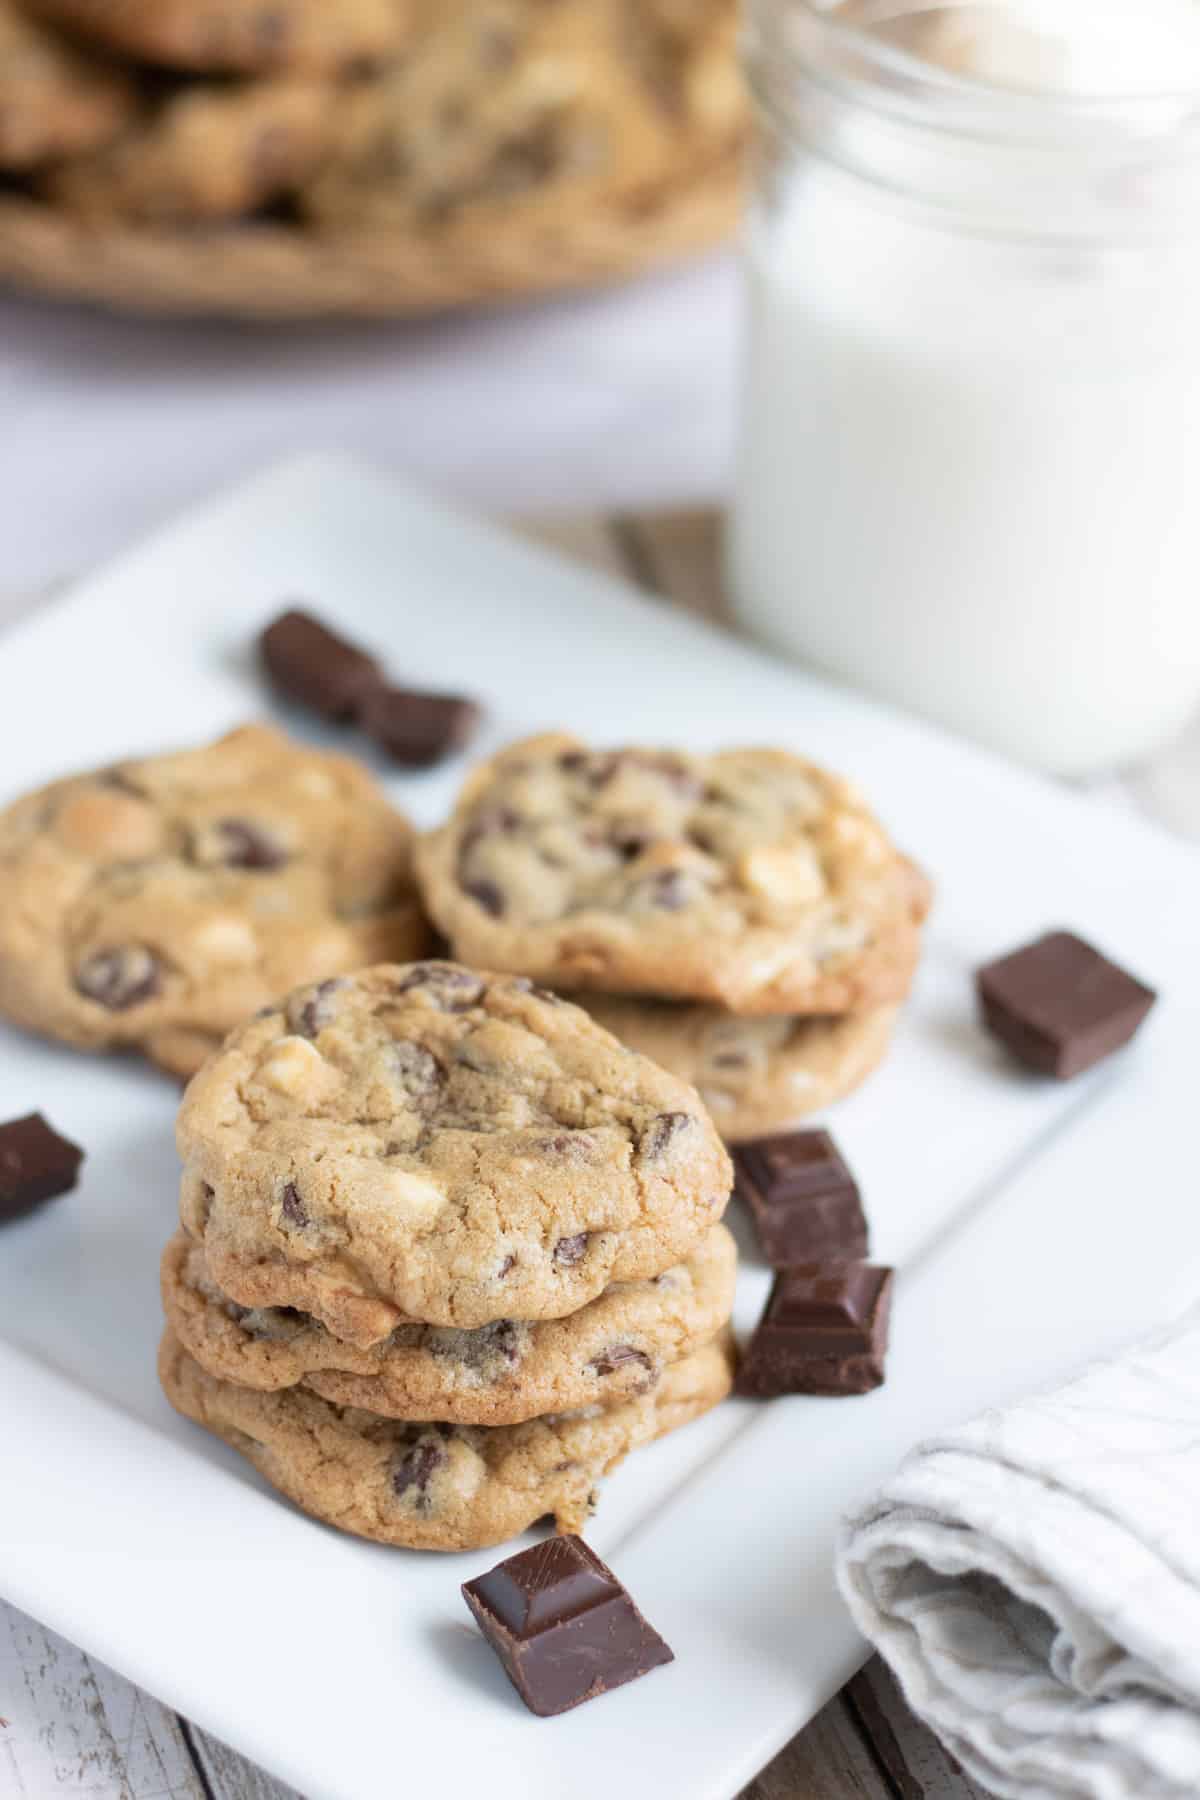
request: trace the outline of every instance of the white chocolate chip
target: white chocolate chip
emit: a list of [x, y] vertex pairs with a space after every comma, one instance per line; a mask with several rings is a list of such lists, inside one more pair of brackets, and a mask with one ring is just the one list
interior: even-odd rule
[[336, 1072], [326, 1061], [313, 1043], [299, 1036], [289, 1036], [279, 1040], [271, 1054], [259, 1067], [258, 1078], [263, 1084], [286, 1096], [312, 1095], [328, 1088], [337, 1078]]
[[788, 848], [762, 848], [749, 851], [739, 859], [737, 874], [742, 886], [771, 903], [788, 906], [806, 904], [820, 899], [825, 894], [826, 884], [816, 855], [806, 844]]
[[223, 914], [211, 918], [192, 936], [191, 948], [206, 961], [217, 964], [243, 966], [253, 963], [259, 954], [255, 933], [244, 920], [233, 914]]

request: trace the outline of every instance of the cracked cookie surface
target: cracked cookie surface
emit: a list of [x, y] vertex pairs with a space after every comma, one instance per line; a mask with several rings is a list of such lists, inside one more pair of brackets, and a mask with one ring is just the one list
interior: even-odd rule
[[91, 1050], [135, 1046], [171, 1072], [189, 1076], [234, 1024], [297, 984], [384, 957], [419, 955], [429, 937], [411, 882], [411, 829], [360, 765], [347, 758], [301, 747], [269, 727], [248, 725], [203, 748], [127, 762], [50, 785], [15, 802], [0, 814], [0, 1014], [35, 1031]]
[[549, 734], [513, 745], [470, 775], [451, 820], [417, 844], [418, 875], [429, 911], [459, 958], [491, 967], [519, 971], [550, 986], [708, 1000], [740, 1013], [830, 1014], [871, 1009], [903, 999], [915, 967], [930, 890], [922, 875], [896, 849], [852, 784], [787, 751], [739, 748], [708, 755], [634, 748], [595, 752], [566, 734]]
[[390, 54], [405, 42], [413, 9], [412, 0], [277, 0], [25, 0], [31, 11], [109, 49], [177, 69], [246, 72], [293, 68], [332, 70]]
[[365, 1350], [340, 1342], [309, 1316], [287, 1309], [247, 1309], [228, 1299], [210, 1278], [203, 1249], [181, 1233], [166, 1247], [162, 1266], [163, 1302], [169, 1325], [187, 1352], [214, 1376], [258, 1391], [276, 1391], [302, 1386], [331, 1401], [386, 1417], [498, 1425], [620, 1400], [651, 1391], [667, 1367], [713, 1338], [731, 1314], [736, 1272], [736, 1249], [728, 1230], [716, 1225], [688, 1260], [647, 1281], [616, 1283], [566, 1319], [531, 1321], [503, 1319], [472, 1331], [425, 1325], [400, 1325], [380, 1344]]
[[733, 1143], [773, 1132], [823, 1109], [849, 1094], [877, 1068], [889, 1048], [898, 1010], [895, 1006], [826, 1017], [816, 1016], [740, 1015], [702, 1003], [659, 1001], [639, 996], [584, 994], [578, 1000], [594, 1019], [624, 1042], [696, 1088], [725, 1141]]
[[413, 1425], [338, 1406], [300, 1389], [260, 1394], [207, 1374], [167, 1330], [159, 1355], [159, 1377], [171, 1405], [245, 1455], [268, 1481], [303, 1510], [342, 1530], [390, 1545], [445, 1551], [486, 1547], [513, 1537], [548, 1514], [561, 1532], [580, 1531], [594, 1509], [597, 1484], [629, 1451], [687, 1423], [717, 1404], [731, 1390], [732, 1346], [726, 1335], [670, 1367], [654, 1391], [612, 1406], [503, 1426]]
[[378, 968], [299, 991], [237, 1031], [191, 1083], [179, 1116], [182, 1224], [203, 1247], [218, 1289], [245, 1307], [292, 1306], [317, 1316], [335, 1336], [361, 1346], [381, 1341], [400, 1323], [418, 1321], [471, 1329], [504, 1318], [560, 1318], [596, 1298], [612, 1281], [651, 1278], [688, 1256], [721, 1217], [733, 1179], [729, 1159], [695, 1091], [620, 1044], [578, 1009], [524, 980], [431, 962]]

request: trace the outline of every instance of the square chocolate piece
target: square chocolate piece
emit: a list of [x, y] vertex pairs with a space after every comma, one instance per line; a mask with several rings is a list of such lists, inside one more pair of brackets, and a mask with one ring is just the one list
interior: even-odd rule
[[1157, 994], [1074, 934], [1058, 930], [978, 970], [976, 980], [983, 1023], [1020, 1061], [1038, 1072], [1064, 1081], [1086, 1071], [1129, 1042], [1155, 1004]]
[[612, 1572], [579, 1537], [553, 1537], [505, 1560], [487, 1573], [463, 1585], [463, 1595], [483, 1633], [528, 1709], [541, 1716], [552, 1716], [635, 1679], [674, 1659], [672, 1651], [646, 1621]]
[[16, 1219], [75, 1187], [84, 1153], [78, 1146], [57, 1134], [40, 1113], [33, 1113], [0, 1125], [0, 1222]]
[[737, 1381], [738, 1393], [765, 1398], [786, 1394], [849, 1396], [863, 1394], [883, 1384], [893, 1273], [891, 1269], [859, 1263], [812, 1262], [779, 1271], [761, 1320], [744, 1354]]
[[428, 767], [440, 761], [464, 746], [478, 725], [480, 706], [466, 697], [406, 690], [379, 685], [365, 696], [358, 713], [360, 727], [396, 761], [410, 767]]
[[365, 694], [384, 679], [374, 658], [337, 635], [311, 614], [295, 609], [283, 613], [262, 632], [258, 644], [267, 674], [280, 693], [332, 721], [342, 723], [354, 717]]
[[828, 1132], [819, 1129], [777, 1134], [737, 1145], [731, 1152], [735, 1173], [735, 1194], [749, 1207], [765, 1254], [773, 1267], [780, 1268], [814, 1260], [862, 1260], [868, 1253], [868, 1228], [856, 1182]]

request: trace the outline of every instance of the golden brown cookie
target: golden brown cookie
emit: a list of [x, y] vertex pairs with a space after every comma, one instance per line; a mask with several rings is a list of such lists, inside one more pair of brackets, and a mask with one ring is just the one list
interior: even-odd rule
[[232, 88], [202, 86], [183, 90], [137, 120], [105, 147], [62, 163], [43, 178], [42, 190], [54, 205], [91, 219], [125, 218], [151, 222], [189, 222], [236, 217], [255, 210], [296, 185], [314, 168], [327, 147], [337, 99], [335, 87], [321, 81], [298, 77], [259, 81]]
[[26, 0], [31, 11], [107, 49], [183, 71], [246, 73], [299, 69], [321, 71], [344, 69], [392, 55], [405, 43], [413, 0]]
[[579, 207], [593, 194], [652, 184], [697, 154], [697, 145], [729, 144], [740, 132], [744, 107], [732, 45], [735, 9], [730, 0], [680, 0], [674, 5], [616, 0], [450, 0], [426, 12], [408, 56], [347, 99], [332, 151], [300, 201], [320, 224], [332, 230], [430, 229], [484, 208], [489, 219], [507, 209]]
[[0, 0], [0, 170], [25, 172], [57, 158], [93, 150], [113, 137], [135, 113], [136, 101], [131, 82], [101, 59], [89, 58], [51, 30], [41, 27], [9, 0]]
[[362, 766], [348, 758], [305, 748], [266, 726], [248, 726], [198, 749], [122, 763], [37, 790], [0, 812], [0, 1014], [39, 1033], [90, 1049], [135, 1046], [176, 1074], [189, 1075], [232, 1027], [301, 979], [331, 976], [383, 955], [412, 955], [427, 943], [428, 931], [411, 887], [411, 831]]
[[904, 998], [914, 971], [930, 891], [850, 783], [783, 749], [733, 749], [710, 755], [632, 748], [594, 752], [567, 734], [549, 734], [513, 745], [471, 773], [450, 822], [421, 838], [417, 853], [418, 878], [432, 918], [462, 960], [523, 973], [554, 987], [706, 1000], [743, 1013], [821, 1014], [873, 1010]]
[[385, 1544], [446, 1551], [487, 1547], [513, 1537], [549, 1514], [561, 1532], [579, 1531], [595, 1508], [598, 1484], [629, 1452], [689, 1422], [715, 1406], [731, 1391], [732, 1345], [726, 1336], [672, 1365], [654, 1391], [607, 1408], [592, 1407], [508, 1426], [413, 1425], [332, 1404], [298, 1388], [278, 1393], [254, 1392], [207, 1374], [167, 1330], [160, 1352], [158, 1375], [174, 1408], [232, 1445], [275, 1487], [303, 1510], [339, 1529]]
[[888, 1050], [897, 1013], [895, 1006], [833, 1016], [739, 1015], [711, 1005], [656, 1000], [640, 996], [584, 994], [577, 998], [592, 1017], [624, 1042], [696, 1088], [726, 1142], [735, 1143], [777, 1131], [840, 1100], [861, 1084], [877, 1067]]
[[721, 1217], [733, 1182], [730, 1161], [695, 1091], [621, 1045], [578, 1009], [522, 980], [435, 962], [376, 968], [295, 993], [236, 1032], [190, 1084], [178, 1121], [182, 1225], [203, 1246], [218, 1289], [245, 1307], [293, 1306], [317, 1316], [335, 1336], [364, 1347], [413, 1320], [472, 1329], [499, 1319], [559, 1319], [595, 1299], [611, 1282], [651, 1278], [690, 1255]]
[[503, 1320], [469, 1331], [422, 1325], [400, 1325], [381, 1343], [363, 1350], [334, 1339], [317, 1320], [290, 1309], [246, 1309], [229, 1300], [212, 1282], [202, 1247], [180, 1232], [168, 1246], [162, 1261], [162, 1293], [168, 1324], [189, 1354], [211, 1375], [263, 1392], [302, 1386], [336, 1403], [387, 1417], [495, 1425], [622, 1400], [648, 1391], [658, 1383], [665, 1368], [712, 1339], [730, 1318], [736, 1273], [736, 1249], [728, 1230], [717, 1225], [686, 1261], [652, 1279], [615, 1284], [565, 1319], [535, 1321]]

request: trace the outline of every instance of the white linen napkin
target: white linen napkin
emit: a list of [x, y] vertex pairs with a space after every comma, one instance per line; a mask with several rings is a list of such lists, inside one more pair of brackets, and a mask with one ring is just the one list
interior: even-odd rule
[[856, 1623], [896, 1672], [908, 1701], [973, 1776], [1000, 1796], [1039, 1800], [1196, 1800], [1200, 1793], [1200, 1315], [1200, 1308], [1117, 1358], [1098, 1365], [1056, 1391], [986, 1415], [916, 1448], [878, 1494], [845, 1523], [839, 1553], [838, 1579]]

